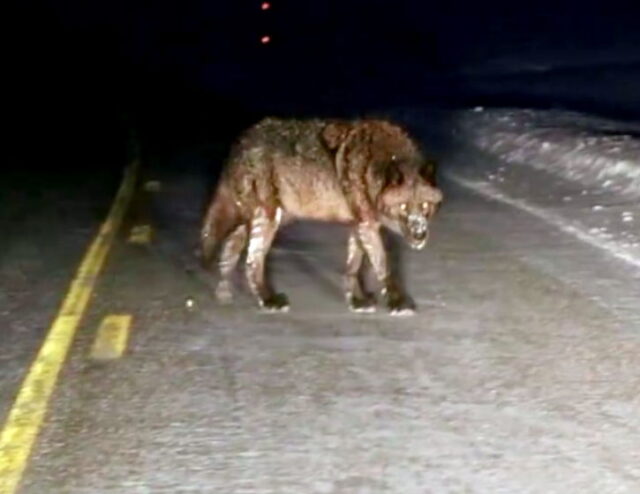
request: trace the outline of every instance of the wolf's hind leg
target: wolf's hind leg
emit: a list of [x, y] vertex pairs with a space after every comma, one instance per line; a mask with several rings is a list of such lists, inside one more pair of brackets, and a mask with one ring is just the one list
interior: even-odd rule
[[217, 193], [208, 208], [202, 224], [200, 233], [201, 243], [201, 259], [205, 268], [209, 268], [213, 260], [215, 254], [218, 248], [226, 237], [240, 224], [241, 218], [237, 207], [228, 193], [225, 186], [221, 185], [218, 190]]
[[389, 312], [393, 315], [409, 315], [415, 313], [415, 305], [411, 298], [404, 294], [395, 278], [390, 271], [388, 262], [388, 258], [378, 225], [367, 222], [363, 222], [357, 225], [358, 236], [362, 246], [368, 256], [375, 274], [382, 286], [382, 294], [385, 299]]
[[231, 277], [233, 272], [237, 265], [243, 250], [247, 243], [248, 231], [248, 225], [242, 224], [235, 228], [225, 240], [220, 255], [218, 263], [220, 278], [215, 291], [216, 297], [220, 303], [230, 303], [233, 297], [232, 290], [232, 282]]
[[348, 242], [348, 248], [346, 268], [346, 272], [344, 278], [344, 284], [345, 294], [350, 310], [354, 312], [373, 312], [376, 310], [375, 303], [375, 298], [370, 294], [365, 292], [362, 286], [362, 273], [364, 265], [364, 252], [356, 233], [352, 232], [349, 237]]
[[274, 292], [265, 276], [265, 264], [266, 258], [280, 223], [282, 211], [276, 207], [274, 212], [262, 207], [257, 209], [251, 221], [247, 260], [247, 278], [249, 286], [261, 307], [269, 311], [287, 311], [289, 307], [287, 297], [283, 294], [278, 294]]

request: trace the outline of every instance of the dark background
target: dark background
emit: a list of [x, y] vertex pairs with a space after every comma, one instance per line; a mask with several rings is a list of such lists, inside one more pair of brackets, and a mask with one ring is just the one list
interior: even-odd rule
[[[640, 112], [640, 8], [635, 3], [511, 2], [342, 1], [271, 0], [272, 8], [265, 12], [258, 1], [86, 2], [85, 0], [25, 2], [7, 15], [9, 39], [3, 72], [9, 83], [4, 115], [10, 131], [9, 162], [31, 162], [46, 167], [78, 162], [87, 153], [97, 154], [93, 166], [107, 165], [122, 155], [122, 149], [112, 146], [122, 135], [124, 114], [149, 142], [165, 142], [208, 135], [231, 136], [246, 123], [268, 113], [296, 115], [346, 115], [383, 111], [399, 107], [457, 107], [475, 105], [505, 105], [570, 108], [620, 118], [636, 118]], [[263, 46], [259, 38], [268, 33], [273, 42]]]

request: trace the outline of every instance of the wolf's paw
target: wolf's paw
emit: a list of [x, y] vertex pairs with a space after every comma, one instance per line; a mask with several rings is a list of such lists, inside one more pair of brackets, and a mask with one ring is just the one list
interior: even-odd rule
[[350, 311], [357, 313], [372, 313], [376, 311], [376, 303], [375, 298], [371, 295], [366, 295], [363, 297], [357, 297], [352, 295], [347, 298]]
[[414, 302], [410, 297], [406, 296], [398, 296], [394, 297], [388, 301], [387, 305], [390, 315], [395, 316], [410, 316], [415, 314], [416, 310], [416, 306]]
[[289, 303], [288, 299], [286, 295], [281, 293], [277, 293], [279, 294], [274, 294], [266, 299], [260, 301], [262, 311], [270, 313], [285, 312], [289, 312]]
[[231, 304], [233, 300], [233, 295], [230, 283], [226, 281], [220, 281], [215, 290], [215, 296], [217, 300], [220, 304], [227, 305]]

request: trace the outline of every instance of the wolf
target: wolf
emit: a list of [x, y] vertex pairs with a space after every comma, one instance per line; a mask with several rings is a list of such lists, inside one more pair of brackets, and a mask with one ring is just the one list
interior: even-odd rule
[[375, 311], [375, 297], [365, 291], [362, 282], [365, 256], [381, 286], [381, 294], [390, 313], [394, 315], [411, 314], [415, 309], [414, 301], [403, 290], [391, 270], [381, 234], [383, 226], [400, 234], [413, 249], [421, 249], [428, 243], [430, 223], [444, 199], [435, 182], [435, 160], [426, 158], [415, 140], [398, 124], [386, 119], [369, 119], [345, 120], [265, 118], [245, 131], [233, 146], [203, 220], [201, 231], [201, 251], [205, 265], [210, 265], [215, 253], [219, 251], [218, 265], [220, 277], [215, 293], [219, 301], [227, 303], [233, 298], [231, 277], [242, 253], [246, 249], [246, 273], [248, 284], [260, 307], [268, 311], [288, 311], [289, 303], [285, 295], [274, 291], [265, 274], [265, 262], [278, 228], [289, 221], [303, 219], [344, 223], [350, 226], [344, 281], [344, 292], [349, 308], [357, 313]]

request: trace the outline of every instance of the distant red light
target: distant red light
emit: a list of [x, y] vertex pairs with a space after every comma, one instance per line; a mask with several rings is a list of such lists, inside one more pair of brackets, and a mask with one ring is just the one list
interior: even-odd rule
[[267, 35], [263, 36], [262, 35], [261, 42], [262, 44], [266, 44], [270, 42], [271, 41], [271, 37]]
[[271, 4], [268, 2], [262, 2], [261, 6], [261, 10], [267, 10], [271, 8]]

